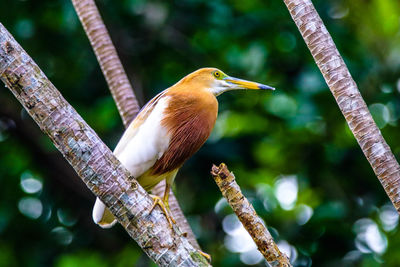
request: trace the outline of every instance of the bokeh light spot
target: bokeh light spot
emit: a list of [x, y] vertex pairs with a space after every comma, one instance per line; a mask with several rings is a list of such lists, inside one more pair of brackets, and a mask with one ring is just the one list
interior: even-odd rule
[[238, 219], [235, 214], [232, 214], [228, 215], [224, 218], [222, 224], [224, 232], [230, 235], [235, 235], [241, 231], [242, 225], [240, 221]]
[[252, 250], [245, 252], [241, 253], [240, 255], [240, 259], [244, 264], [249, 265], [254, 265], [260, 263], [263, 259], [263, 255], [256, 249], [252, 249]]
[[54, 227], [56, 228], [52, 229], [51, 233], [53, 237], [59, 244], [64, 245], [68, 245], [72, 242], [73, 238], [73, 234], [70, 231], [63, 227], [59, 226], [60, 227]]
[[284, 118], [288, 118], [292, 117], [296, 114], [297, 110], [297, 104], [295, 100], [291, 97], [287, 95], [283, 94], [276, 94], [278, 95], [273, 95], [269, 98], [265, 104], [265, 108], [271, 113], [279, 117]]
[[320, 92], [326, 90], [326, 85], [320, 73], [313, 68], [305, 68], [305, 70], [300, 73], [296, 81], [296, 86], [300, 89], [302, 93], [309, 94], [315, 94]]
[[38, 179], [34, 177], [31, 173], [27, 171], [22, 174], [20, 178], [20, 185], [23, 191], [30, 194], [36, 193], [42, 190], [42, 182]]
[[337, 4], [339, 3], [335, 4], [328, 10], [328, 14], [331, 18], [336, 19], [341, 19], [345, 17], [349, 14], [349, 9], [348, 7], [343, 5], [344, 4]]
[[381, 103], [376, 103], [369, 106], [369, 109], [373, 118], [377, 125], [380, 129], [385, 127], [386, 125], [390, 120], [390, 113], [388, 107]]
[[215, 213], [219, 213], [223, 211], [224, 209], [225, 211], [225, 208], [229, 207], [229, 205], [226, 200], [225, 198], [220, 198], [215, 205], [214, 209]]
[[29, 218], [34, 219], [38, 219], [41, 215], [43, 210], [43, 206], [40, 200], [36, 198], [30, 197], [23, 197], [18, 203], [18, 208], [21, 213]]
[[58, 209], [57, 212], [57, 217], [60, 223], [66, 226], [73, 226], [77, 221], [77, 217], [75, 216], [70, 212], [64, 209]]
[[297, 207], [297, 209], [296, 220], [299, 225], [303, 225], [307, 223], [309, 221], [313, 214], [313, 210], [310, 206], [303, 204], [302, 204]]
[[257, 249], [256, 245], [253, 240], [249, 234], [245, 229], [238, 219], [235, 214], [230, 214], [225, 217], [223, 221], [223, 229], [226, 234], [224, 241], [225, 246], [229, 251], [237, 253], [241, 253], [248, 252], [254, 249]]
[[356, 221], [353, 227], [353, 229], [357, 234], [355, 241], [355, 245], [357, 249], [363, 253], [369, 253], [374, 252], [378, 254], [381, 254], [385, 252], [387, 248], [388, 242], [385, 234], [380, 231], [376, 223], [372, 220], [368, 218], [364, 218]]
[[386, 231], [390, 231], [396, 228], [398, 224], [399, 220], [399, 214], [391, 203], [384, 205], [380, 210], [379, 214], [379, 218], [382, 224], [383, 229]]
[[290, 210], [293, 209], [295, 204], [297, 200], [298, 190], [298, 185], [297, 178], [294, 174], [290, 176], [283, 176], [285, 177], [279, 179], [275, 184], [275, 195], [279, 202], [281, 207], [286, 210]]
[[280, 240], [277, 244], [277, 245], [281, 252], [285, 253], [288, 256], [290, 260], [290, 262], [294, 262], [297, 258], [298, 253], [297, 252], [296, 248], [291, 245], [285, 240]]

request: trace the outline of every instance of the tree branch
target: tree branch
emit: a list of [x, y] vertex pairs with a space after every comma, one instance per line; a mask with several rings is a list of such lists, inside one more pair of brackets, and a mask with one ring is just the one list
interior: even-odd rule
[[105, 77], [112, 95], [115, 101], [124, 125], [126, 129], [140, 110], [140, 108], [135, 95], [128, 78], [124, 70], [115, 48], [104, 24], [97, 8], [93, 0], [71, 0], [92, 46], [103, 73]]
[[[201, 248], [197, 241], [197, 240], [184, 214], [180, 206], [178, 201], [175, 196], [172, 190], [170, 190], [169, 194], [169, 201], [171, 213], [173, 214], [173, 217], [176, 221], [180, 230], [187, 235], [187, 237], [192, 246], [199, 250], [201, 250]], [[165, 189], [165, 180], [163, 180], [152, 189], [152, 193], [161, 197], [164, 193]]]
[[[21, 118], [21, 107], [17, 107], [18, 103], [11, 103], [10, 98], [5, 96], [4, 94], [0, 94], [0, 117], [5, 116], [15, 121], [16, 127], [10, 131], [12, 135], [17, 136], [23, 146], [35, 153], [34, 162], [35, 165], [40, 165], [47, 170], [51, 178], [57, 179], [62, 185], [70, 190], [69, 193], [73, 192], [80, 195], [85, 198], [85, 201], [92, 200], [92, 197], [83, 183], [79, 179], [75, 172], [70, 168], [61, 155], [56, 152], [50, 152], [46, 151], [39, 145], [38, 140], [40, 140], [41, 132], [32, 122]], [[52, 166], [52, 168], [48, 168], [48, 166]], [[61, 172], [63, 176], [59, 176]]]
[[[71, 0], [93, 48], [104, 75], [106, 79], [123, 121], [125, 128], [127, 128], [140, 109], [137, 101], [124, 69], [120, 61], [115, 48], [113, 44], [99, 12], [93, 0]], [[173, 216], [181, 230], [186, 234], [191, 244], [200, 251], [200, 247], [192, 230], [185, 217], [173, 192], [170, 192], [169, 202]], [[162, 181], [152, 190], [154, 194], [162, 197], [165, 189], [165, 181]]]
[[177, 232], [175, 228], [171, 229], [165, 216], [158, 208], [149, 214], [153, 201], [143, 189], [115, 157], [106, 145], [101, 141], [97, 135], [68, 103], [40, 69], [14, 39], [0, 22], [0, 78], [20, 102], [39, 126], [43, 132], [47, 134], [57, 148], [72, 166], [91, 191], [104, 202], [128, 233], [142, 248], [151, 259], [161, 266], [209, 266], [206, 259], [192, 246], [184, 236]]
[[242, 193], [239, 186], [235, 180], [235, 176], [230, 172], [225, 164], [221, 163], [218, 167], [214, 164], [212, 167], [211, 173], [220, 190], [235, 213], [256, 244], [259, 250], [267, 261], [272, 266], [292, 266], [287, 256], [279, 250], [267, 228], [265, 226], [263, 222], [257, 215], [253, 207]]
[[382, 185], [397, 211], [400, 213], [400, 167], [379, 129], [375, 123], [350, 73], [326, 28], [310, 0], [284, 0], [289, 11], [312, 55], [331, 91], [352, 132]]

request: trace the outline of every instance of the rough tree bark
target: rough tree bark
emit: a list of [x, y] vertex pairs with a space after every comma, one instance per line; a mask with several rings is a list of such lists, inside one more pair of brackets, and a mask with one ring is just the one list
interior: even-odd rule
[[[94, 0], [72, 0], [75, 9], [93, 48], [97, 58], [107, 82], [126, 129], [140, 110], [140, 109], [133, 90], [130, 84], [125, 71], [120, 61], [115, 48], [112, 43], [111, 39], [105, 26]], [[181, 230], [186, 234], [191, 244], [200, 251], [200, 247], [192, 230], [183, 213], [173, 192], [170, 192], [169, 203], [173, 216]], [[161, 197], [163, 196], [165, 187], [165, 181], [161, 181], [153, 190], [153, 193]]]
[[133, 239], [137, 242], [151, 259], [161, 266], [209, 266], [207, 261], [188, 241], [182, 234], [171, 228], [164, 214], [157, 207], [151, 214], [149, 211], [153, 205], [153, 201], [144, 190], [133, 178], [96, 134], [62, 96], [40, 69], [0, 23], [0, 78], [20, 102], [40, 127], [43, 132], [47, 134], [55, 145], [72, 166], [91, 191], [104, 202]]
[[373, 119], [352, 77], [326, 28], [310, 0], [284, 0], [285, 3], [290, 13], [318, 66], [350, 128], [357, 141], [383, 187], [396, 209], [400, 214], [400, 167], [394, 156]]
[[[194, 247], [199, 250], [201, 250], [201, 248], [197, 241], [197, 240], [179, 204], [172, 190], [170, 190], [169, 194], [169, 202], [171, 213], [173, 214], [173, 218], [175, 219], [178, 226], [181, 231], [186, 234], [189, 241], [192, 245]], [[161, 197], [164, 195], [165, 187], [165, 180], [163, 180], [153, 188], [152, 193]]]
[[228, 169], [224, 163], [221, 163], [218, 167], [214, 164], [212, 167], [211, 173], [221, 192], [241, 222], [256, 244], [259, 250], [267, 261], [270, 266], [288, 267], [292, 266], [287, 256], [279, 250], [270, 233], [262, 221], [258, 216], [252, 205], [242, 193], [240, 187], [236, 182], [235, 177]]
[[140, 108], [135, 95], [128, 78], [124, 70], [121, 62], [113, 45], [107, 30], [102, 20], [99, 12], [93, 0], [71, 0], [92, 46], [103, 73], [105, 77], [112, 95], [116, 103], [119, 112], [123, 121], [125, 128], [129, 127], [129, 124], [137, 114]]

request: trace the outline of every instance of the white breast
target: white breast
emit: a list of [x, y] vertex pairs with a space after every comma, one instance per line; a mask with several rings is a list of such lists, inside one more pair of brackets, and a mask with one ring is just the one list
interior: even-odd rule
[[[163, 115], [168, 104], [168, 97], [163, 96], [158, 102], [146, 120], [140, 125], [138, 129], [132, 129], [128, 128], [122, 137], [115, 150], [115, 155], [121, 162], [131, 173], [134, 177], [138, 177], [154, 165], [154, 164], [164, 153], [167, 149], [170, 141], [170, 137], [166, 129], [161, 125], [161, 121], [164, 116]], [[137, 131], [134, 136], [133, 136], [127, 132], [131, 130]]]

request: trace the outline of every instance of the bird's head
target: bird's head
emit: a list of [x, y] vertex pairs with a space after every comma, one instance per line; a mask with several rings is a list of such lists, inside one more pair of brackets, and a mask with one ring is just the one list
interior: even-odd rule
[[178, 82], [178, 84], [183, 85], [187, 88], [191, 88], [191, 90], [205, 90], [211, 93], [216, 97], [224, 92], [232, 90], [251, 89], [259, 90], [260, 89], [265, 89], [274, 90], [275, 88], [262, 84], [254, 82], [236, 78], [229, 76], [220, 70], [215, 68], [202, 68], [188, 75]]

